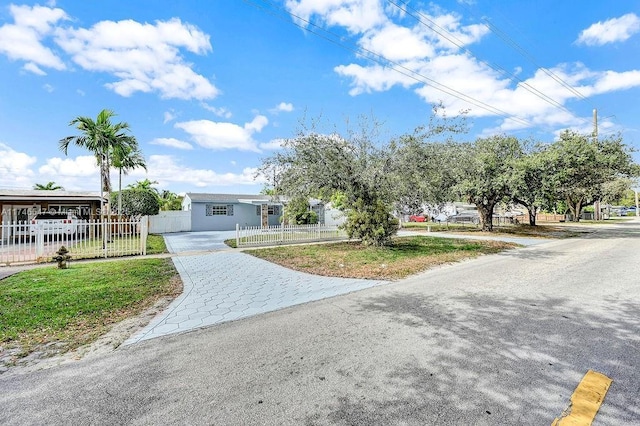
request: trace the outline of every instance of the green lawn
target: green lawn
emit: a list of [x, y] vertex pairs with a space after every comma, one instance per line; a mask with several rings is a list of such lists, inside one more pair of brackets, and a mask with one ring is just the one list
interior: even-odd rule
[[345, 242], [276, 247], [272, 248], [245, 250], [245, 253], [297, 270], [319, 275], [376, 279], [399, 279], [440, 264], [453, 262], [485, 254], [495, 253], [517, 246], [513, 244], [494, 241], [478, 241], [421, 236], [396, 237], [391, 246], [382, 248], [364, 246], [358, 242]]
[[170, 259], [141, 259], [103, 262], [73, 263], [69, 269], [59, 269], [55, 266], [38, 268], [22, 272], [0, 281], [0, 344], [5, 347], [20, 347], [25, 355], [37, 347], [53, 342], [59, 343], [63, 351], [73, 349], [92, 341], [108, 330], [109, 326], [123, 319], [136, 315], [153, 304], [160, 296], [175, 295], [181, 286], [177, 273]]

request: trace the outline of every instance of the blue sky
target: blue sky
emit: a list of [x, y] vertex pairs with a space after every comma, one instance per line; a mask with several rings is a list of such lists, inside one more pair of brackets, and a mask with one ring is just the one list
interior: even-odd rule
[[148, 163], [148, 171], [135, 170], [125, 178], [125, 184], [146, 178], [160, 182], [157, 187], [178, 192], [258, 193], [265, 184], [254, 180], [254, 171], [264, 157], [274, 154], [280, 140], [295, 135], [301, 117], [320, 117], [342, 129], [346, 120], [369, 114], [383, 122], [386, 139], [408, 132], [428, 121], [432, 103], [444, 102], [450, 115], [468, 107], [473, 124], [465, 140], [501, 132], [550, 142], [565, 127], [587, 132], [592, 130], [592, 110], [598, 108], [600, 134], [622, 133], [626, 143], [640, 149], [640, 1], [511, 1], [453, 0], [434, 2], [395, 0], [204, 0], [187, 2], [138, 0], [132, 1], [64, 1], [0, 3], [0, 189], [29, 189], [36, 183], [54, 181], [69, 190], [100, 190], [96, 160], [83, 149], [71, 147], [67, 156], [58, 150], [58, 139], [77, 133], [68, 124], [75, 116], [96, 116], [103, 107], [116, 111], [116, 120], [129, 122]]

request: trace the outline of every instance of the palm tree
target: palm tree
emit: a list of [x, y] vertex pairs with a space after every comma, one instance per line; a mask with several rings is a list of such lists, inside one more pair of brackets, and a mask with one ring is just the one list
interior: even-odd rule
[[157, 185], [159, 181], [155, 180], [143, 179], [145, 180], [139, 180], [135, 182], [137, 183], [127, 185], [127, 188], [133, 189], [137, 189], [145, 191], [151, 191], [159, 197], [160, 195], [158, 192], [158, 188], [154, 188], [154, 187], [150, 185]]
[[161, 205], [161, 210], [167, 211], [174, 210], [182, 210], [182, 201], [183, 197], [180, 196], [175, 193], [168, 190], [163, 190], [159, 196]]
[[139, 148], [136, 140], [134, 138], [127, 144], [122, 144], [113, 148], [112, 156], [113, 160], [113, 166], [119, 170], [118, 193], [118, 216], [120, 216], [122, 208], [122, 175], [139, 167], [143, 168], [147, 170], [145, 158]]
[[34, 190], [47, 190], [52, 191], [59, 190], [63, 190], [65, 189], [61, 186], [52, 181], [51, 181], [46, 184], [42, 184], [36, 183], [33, 187]]
[[82, 135], [70, 136], [64, 138], [59, 141], [59, 147], [66, 155], [70, 144], [72, 144], [87, 149], [95, 155], [100, 168], [101, 190], [101, 214], [104, 214], [103, 199], [104, 192], [110, 193], [111, 189], [110, 174], [110, 154], [116, 147], [128, 145], [135, 141], [134, 137], [129, 135], [129, 124], [125, 122], [117, 123], [112, 123], [110, 119], [116, 115], [113, 111], [104, 108], [98, 115], [95, 121], [91, 118], [82, 116], [77, 117], [68, 124], [76, 127]]

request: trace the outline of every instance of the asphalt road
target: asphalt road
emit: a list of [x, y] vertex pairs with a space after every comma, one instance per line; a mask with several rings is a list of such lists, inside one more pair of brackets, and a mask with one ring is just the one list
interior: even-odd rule
[[184, 334], [146, 341], [101, 357], [25, 374], [6, 373], [0, 377], [0, 424], [136, 424], [287, 425], [548, 425], [565, 409], [576, 386], [589, 368], [605, 374], [614, 381], [596, 418], [595, 425], [640, 425], [640, 221], [602, 228], [588, 238], [555, 241], [442, 267], [403, 281]]

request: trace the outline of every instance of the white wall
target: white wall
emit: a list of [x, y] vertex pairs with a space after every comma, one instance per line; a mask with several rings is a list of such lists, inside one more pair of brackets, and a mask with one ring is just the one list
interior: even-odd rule
[[149, 216], [149, 233], [159, 234], [164, 233], [191, 231], [191, 211], [160, 211], [158, 215]]
[[332, 206], [330, 202], [324, 206], [324, 224], [327, 226], [340, 226], [345, 222], [346, 218], [343, 212]]

